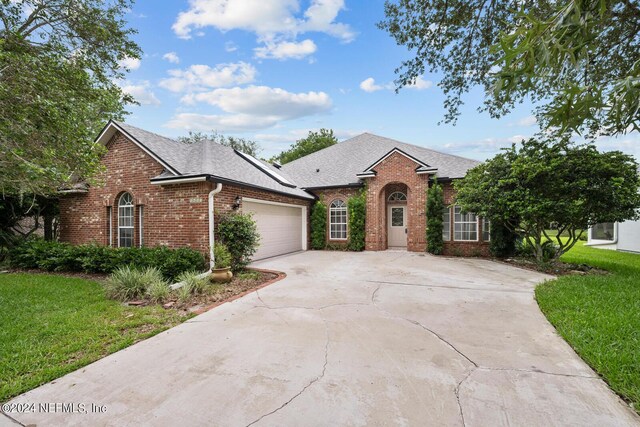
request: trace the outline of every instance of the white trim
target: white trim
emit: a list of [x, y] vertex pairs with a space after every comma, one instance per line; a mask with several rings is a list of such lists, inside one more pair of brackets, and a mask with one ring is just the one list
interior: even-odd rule
[[[329, 214], [328, 218], [329, 232], [329, 241], [345, 241], [349, 239], [349, 215], [348, 204], [343, 199], [339, 198], [333, 199], [329, 205]], [[336, 225], [346, 225], [345, 238], [337, 237], [332, 237], [331, 234], [332, 233], [331, 228], [332, 223], [331, 220], [331, 216], [332, 210], [340, 210], [344, 209], [345, 213], [345, 223], [333, 223]], [[343, 202], [344, 207], [335, 207], [331, 206], [337, 201]]]
[[65, 190], [58, 190], [57, 193], [62, 194], [84, 194], [88, 193], [88, 190], [86, 189], [69, 189]]
[[[443, 240], [444, 242], [448, 242], [452, 241], [453, 237], [452, 235], [453, 231], [452, 227], [453, 223], [452, 216], [452, 210], [451, 206], [448, 206], [443, 208], [442, 216], [443, 222]], [[444, 210], [448, 210], [448, 238], [444, 239]]]
[[307, 206], [287, 203], [268, 201], [265, 200], [247, 197], [242, 197], [242, 202], [248, 202], [287, 207], [300, 208], [302, 211], [302, 246], [303, 250], [308, 250], [307, 233]]
[[424, 163], [418, 159], [411, 157], [408, 153], [404, 153], [403, 151], [396, 147], [397, 148], [394, 148], [388, 153], [366, 169], [365, 172], [372, 170], [374, 168], [396, 152], [402, 155], [412, 161], [426, 168], [431, 168], [430, 166]]
[[[147, 154], [175, 175], [179, 175], [179, 172], [164, 161], [154, 153], [145, 147], [132, 136], [124, 129], [114, 122], [110, 121], [100, 135], [96, 138], [96, 142], [101, 142], [104, 146], [113, 135], [114, 134], [109, 134], [114, 128], [119, 131], [131, 141], [140, 148]], [[105, 135], [108, 135], [107, 141], [101, 141]]]
[[209, 244], [210, 266], [210, 272], [214, 269], [215, 264], [214, 247], [215, 243], [214, 228], [214, 196], [222, 190], [222, 183], [217, 183], [215, 188], [209, 192], [208, 197], [208, 219], [209, 221], [208, 226]]
[[369, 172], [365, 173], [360, 173], [356, 174], [357, 177], [362, 178], [374, 177], [377, 175], [373, 172]]
[[593, 230], [593, 226], [588, 228], [588, 233], [586, 246], [595, 246], [616, 245], [617, 248], [618, 238], [618, 228], [619, 222], [613, 222], [614, 226], [614, 236], [613, 240], [607, 240], [593, 239], [592, 236]]
[[436, 168], [432, 169], [419, 171], [415, 172], [420, 175], [423, 174], [434, 174], [432, 173], [439, 171], [437, 170], [439, 169]]
[[113, 206], [107, 206], [108, 227], [108, 240], [109, 238], [108, 245], [109, 247], [113, 247]]
[[139, 228], [138, 226], [139, 232], [139, 247], [143, 248], [144, 244], [143, 230], [144, 212], [144, 205], [138, 205], [138, 216]]
[[[122, 239], [120, 231], [126, 229], [130, 229], [132, 233], [131, 238], [131, 247], [135, 247], [135, 206], [133, 203], [133, 195], [128, 192], [124, 192], [119, 196], [117, 206], [118, 236], [117, 234], [118, 248], [122, 247], [121, 242]], [[131, 208], [131, 218], [132, 226], [120, 226], [121, 213], [121, 209], [128, 209]], [[125, 195], [128, 195], [131, 199], [130, 204], [120, 205]]]
[[[476, 225], [476, 239], [455, 239], [455, 232], [456, 234], [455, 227], [456, 222], [455, 219], [455, 208], [460, 206], [458, 205], [453, 205], [453, 211], [452, 209], [453, 215], [452, 221], [453, 227], [453, 235], [452, 237], [453, 241], [462, 242], [480, 242], [480, 238], [481, 238], [480, 234], [479, 217], [475, 213], [467, 212], [475, 215], [476, 219], [475, 221]], [[472, 224], [472, 221], [463, 221], [457, 223], [464, 224]]]
[[153, 185], [165, 185], [180, 184], [198, 182], [202, 182], [207, 180], [207, 176], [202, 176], [200, 177], [173, 178], [153, 180], [149, 181]]

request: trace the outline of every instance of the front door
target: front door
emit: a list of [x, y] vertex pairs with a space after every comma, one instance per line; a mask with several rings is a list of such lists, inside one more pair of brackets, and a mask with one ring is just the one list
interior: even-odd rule
[[390, 205], [388, 208], [387, 219], [388, 217], [388, 247], [407, 247], [407, 236], [406, 213], [406, 205]]

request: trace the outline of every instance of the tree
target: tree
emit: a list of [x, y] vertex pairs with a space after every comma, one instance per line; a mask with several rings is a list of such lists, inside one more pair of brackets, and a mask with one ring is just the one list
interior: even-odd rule
[[277, 162], [281, 164], [285, 164], [338, 143], [338, 141], [334, 134], [333, 130], [321, 128], [319, 132], [310, 131], [307, 137], [297, 140], [288, 150], [284, 151], [270, 160], [273, 162]]
[[0, 3], [0, 171], [0, 190], [3, 194], [16, 195], [25, 194], [48, 195], [76, 179], [90, 179], [101, 170], [99, 160], [104, 148], [93, 143], [103, 124], [110, 119], [123, 119], [125, 105], [134, 101], [122, 92], [117, 83], [125, 74], [118, 62], [128, 58], [140, 58], [140, 49], [130, 38], [135, 31], [127, 27], [123, 16], [133, 3], [129, 0], [114, 0], [107, 3], [101, 0], [15, 0]]
[[[456, 202], [466, 211], [500, 221], [512, 231], [521, 235], [535, 251], [536, 259], [542, 263], [545, 242], [551, 241], [555, 246], [551, 261], [555, 261], [573, 246], [587, 228], [601, 222], [616, 222], [638, 218], [640, 203], [638, 165], [632, 156], [616, 151], [599, 153], [594, 145], [576, 145], [563, 140], [558, 142], [530, 139], [523, 142], [518, 149], [515, 145], [469, 171], [465, 178], [454, 183], [457, 193]], [[547, 230], [550, 223], [557, 223], [557, 229], [551, 236]], [[559, 238], [562, 233], [569, 234], [567, 239]]]
[[215, 131], [210, 134], [206, 134], [201, 132], [194, 132], [190, 131], [188, 136], [179, 137], [178, 140], [184, 143], [191, 144], [205, 141], [209, 141], [230, 147], [236, 150], [252, 156], [257, 157], [262, 150], [261, 146], [257, 142], [243, 138], [224, 135]]
[[443, 240], [443, 209], [445, 209], [443, 191], [442, 186], [435, 181], [428, 191], [426, 206], [427, 226], [426, 230], [427, 250], [430, 254], [438, 255], [442, 254], [444, 245]]
[[572, 131], [589, 136], [622, 134], [632, 129], [638, 130], [640, 115], [640, 8], [638, 2], [625, 0], [569, 0], [565, 2], [545, 0], [501, 1], [431, 0], [388, 0], [385, 4], [385, 19], [377, 25], [413, 52], [413, 58], [405, 61], [396, 70], [399, 75], [396, 84], [398, 89], [413, 82], [426, 71], [441, 71], [444, 76], [439, 84], [447, 96], [445, 121], [455, 123], [462, 103], [462, 95], [477, 85], [484, 86], [486, 95], [484, 108], [494, 117], [499, 117], [511, 110], [515, 104], [528, 98], [541, 104], [536, 113], [543, 129], [554, 129], [558, 135]]

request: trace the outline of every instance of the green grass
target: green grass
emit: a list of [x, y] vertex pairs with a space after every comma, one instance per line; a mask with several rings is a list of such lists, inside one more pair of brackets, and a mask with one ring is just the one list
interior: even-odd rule
[[127, 307], [118, 302], [106, 299], [102, 285], [93, 281], [55, 275], [33, 274], [0, 274], [0, 402], [71, 372], [96, 360], [184, 321], [186, 317], [173, 310], [164, 310], [161, 306], [138, 307]]
[[609, 275], [564, 276], [541, 285], [536, 290], [536, 297], [540, 308], [557, 330], [585, 361], [601, 375], [613, 390], [633, 405], [636, 410], [640, 412], [640, 255], [585, 247], [583, 242], [578, 242], [575, 247], [560, 259], [565, 262], [585, 264], [609, 271]]

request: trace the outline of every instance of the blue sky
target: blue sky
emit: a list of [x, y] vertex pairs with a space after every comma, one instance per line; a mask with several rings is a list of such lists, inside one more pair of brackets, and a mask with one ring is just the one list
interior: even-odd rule
[[[441, 76], [427, 73], [411, 88], [406, 88], [397, 94], [393, 91], [394, 69], [411, 54], [403, 47], [397, 46], [388, 34], [376, 28], [375, 24], [383, 18], [383, 1], [325, 0], [190, 0], [176, 1], [138, 0], [127, 16], [131, 26], [139, 31], [135, 38], [145, 52], [141, 60], [122, 61], [130, 71], [120, 85], [140, 102], [140, 106], [130, 107], [129, 123], [171, 137], [185, 135], [190, 131], [218, 131], [225, 134], [247, 137], [258, 141], [264, 149], [260, 156], [268, 157], [281, 151], [313, 129], [332, 128], [341, 140], [365, 131], [411, 143], [482, 160], [495, 154], [499, 149], [536, 132], [537, 128], [529, 105], [522, 105], [510, 115], [498, 120], [476, 111], [484, 99], [480, 87], [466, 96], [462, 114], [456, 125], [438, 124], [444, 116], [443, 94], [437, 85]], [[616, 139], [605, 138], [597, 142], [602, 150], [620, 149], [640, 157], [640, 138], [636, 133]]]

